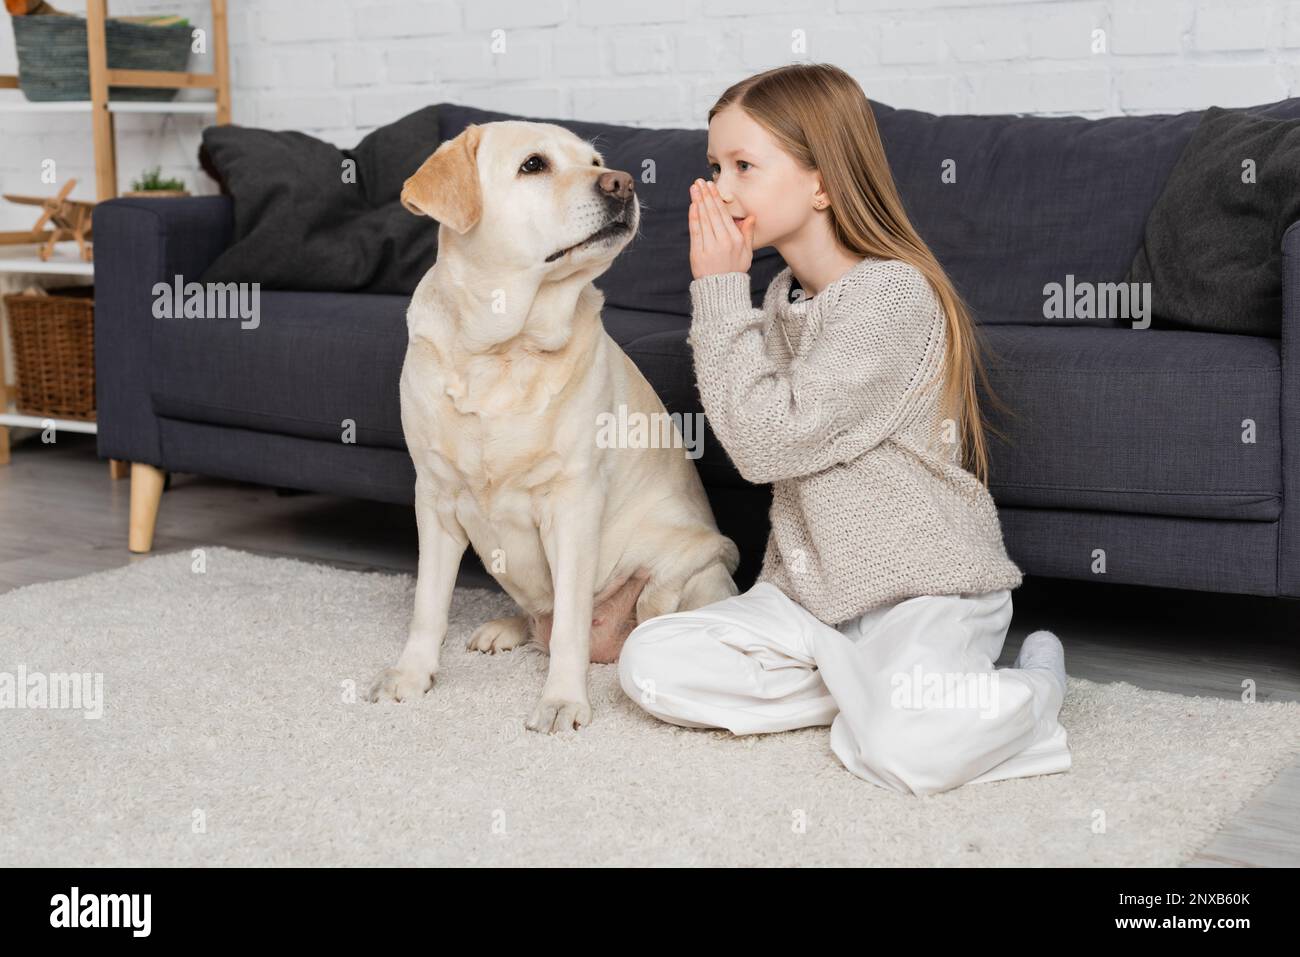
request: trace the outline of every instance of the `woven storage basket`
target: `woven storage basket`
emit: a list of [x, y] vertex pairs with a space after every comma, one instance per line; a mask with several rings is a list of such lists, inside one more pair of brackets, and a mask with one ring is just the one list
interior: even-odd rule
[[[17, 54], [19, 87], [29, 101], [85, 100], [90, 97], [87, 49], [87, 27], [85, 18], [69, 15], [31, 15], [12, 17]], [[108, 19], [106, 23], [107, 66], [112, 69], [184, 71], [188, 64], [191, 45], [191, 28], [187, 23], [160, 27]], [[169, 100], [175, 97], [177, 89], [110, 86], [110, 97], [115, 100]]]
[[4, 297], [14, 355], [16, 404], [19, 414], [91, 421], [96, 418], [93, 319], [93, 286], [70, 286], [52, 289], [47, 297], [13, 293]]

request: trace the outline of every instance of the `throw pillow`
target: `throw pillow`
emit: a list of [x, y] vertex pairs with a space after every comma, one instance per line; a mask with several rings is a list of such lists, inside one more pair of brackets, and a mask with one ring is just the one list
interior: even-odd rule
[[210, 126], [203, 131], [200, 161], [234, 203], [234, 239], [199, 279], [204, 282], [257, 282], [269, 289], [411, 293], [436, 259], [438, 226], [426, 218], [413, 216], [399, 204], [402, 183], [440, 144], [437, 106], [426, 107], [368, 134], [353, 149], [342, 149], [300, 132], [263, 130], [232, 125]]
[[1152, 326], [1278, 337], [1281, 331], [1282, 297], [1281, 234], [1300, 217], [1300, 120], [1274, 119], [1242, 111], [1210, 106], [1187, 143], [1146, 221], [1143, 241], [1133, 261], [1126, 282], [1151, 282]]

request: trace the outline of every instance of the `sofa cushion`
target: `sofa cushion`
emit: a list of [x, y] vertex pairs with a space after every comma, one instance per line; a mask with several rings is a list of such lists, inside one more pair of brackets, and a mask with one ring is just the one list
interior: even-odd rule
[[245, 330], [238, 319], [152, 319], [152, 393], [154, 411], [161, 416], [239, 427], [329, 441], [343, 441], [346, 418], [355, 422], [355, 445], [406, 449], [400, 419], [398, 384], [407, 341], [405, 313], [410, 297], [394, 295], [273, 291], [260, 292], [259, 326]]
[[752, 486], [739, 473], [721, 443], [714, 434], [703, 410], [695, 380], [692, 352], [686, 338], [690, 327], [686, 325], [679, 328], [666, 329], [631, 340], [622, 346], [656, 391], [668, 412], [699, 417], [694, 435], [699, 436], [700, 454], [695, 463], [703, 482], [710, 487], [743, 488]]
[[[1214, 333], [1010, 325], [983, 328], [990, 353], [985, 361], [996, 395], [1019, 413], [1011, 418], [995, 413], [981, 388], [986, 420], [1010, 439], [1010, 446], [989, 429], [991, 491], [1000, 506], [1062, 508], [1242, 520], [1276, 521], [1281, 509], [1280, 358], [1277, 342]], [[655, 387], [669, 412], [701, 412], [685, 330], [667, 330], [627, 342], [624, 348]], [[705, 421], [703, 453], [696, 463], [709, 486], [747, 486]], [[1251, 437], [1242, 421], [1254, 421], [1253, 443], [1242, 440]]]
[[[981, 387], [981, 402], [988, 423], [1007, 436], [1009, 443], [986, 429], [990, 452], [990, 490], [1000, 506], [1079, 509], [1233, 520], [1276, 521], [1281, 513], [1280, 353], [1278, 340], [1192, 331], [1006, 325], [983, 328], [989, 351], [984, 358], [994, 392], [1017, 414], [1009, 416], [989, 402]], [[1187, 560], [1214, 561], [1217, 556], [1186, 556]]]
[[1274, 119], [1211, 106], [1182, 153], [1145, 225], [1144, 237], [1126, 280], [1152, 284], [1153, 326], [1279, 337], [1282, 319], [1282, 235], [1300, 216], [1300, 119]]
[[[982, 329], [990, 351], [984, 358], [994, 390], [1016, 413], [1010, 417], [982, 397], [986, 420], [1011, 440], [988, 433], [992, 495], [1000, 506], [1072, 508], [1213, 519], [1275, 521], [1281, 513], [1281, 357], [1276, 339], [1171, 330], [1098, 329], [1081, 326], [990, 325]], [[398, 386], [406, 345], [406, 296], [264, 292], [257, 329], [241, 329], [238, 320], [153, 319], [153, 410], [160, 416], [342, 443], [345, 419], [355, 423], [355, 444], [405, 450]], [[663, 329], [664, 315], [606, 307], [603, 324], [662, 398], [666, 411], [702, 415], [702, 452], [695, 464], [707, 486], [742, 488], [747, 485], [703, 417], [684, 319]]]
[[[264, 291], [260, 295], [260, 322], [256, 328], [242, 329], [238, 319], [153, 319], [152, 405], [156, 414], [170, 418], [251, 429], [341, 443], [348, 418], [355, 424], [355, 444], [405, 450], [398, 384], [407, 341], [407, 297], [370, 294]], [[689, 323], [685, 318], [606, 307], [602, 318], [611, 338], [626, 350], [671, 412], [701, 412], [686, 335]], [[711, 433], [703, 439], [704, 456], [696, 462], [706, 485], [746, 486]]]
[[[1009, 325], [982, 328], [989, 350], [984, 359], [994, 391], [1017, 413], [1009, 417], [981, 395], [987, 421], [1011, 441], [988, 432], [992, 494], [1002, 506], [1084, 509], [1221, 519], [1275, 521], [1281, 508], [1280, 359], [1278, 340], [1188, 331]], [[259, 327], [244, 330], [237, 319], [153, 319], [153, 408], [164, 417], [342, 442], [346, 419], [355, 423], [355, 444], [405, 450], [398, 385], [406, 344], [406, 296], [263, 291]], [[664, 328], [665, 316], [606, 307], [604, 326], [654, 387], [668, 412], [702, 415], [684, 319]], [[702, 454], [695, 464], [709, 487], [747, 486], [703, 418]]]
[[[1020, 323], [1111, 327], [1126, 323], [1108, 317], [1045, 319], [1044, 285], [1068, 282], [1122, 282], [1141, 242], [1147, 215], [1202, 116], [1202, 110], [1170, 115], [1122, 116], [1100, 118], [1005, 115], [939, 115], [872, 103], [892, 172], [911, 220], [982, 324]], [[1274, 118], [1300, 118], [1300, 97], [1243, 110]]]

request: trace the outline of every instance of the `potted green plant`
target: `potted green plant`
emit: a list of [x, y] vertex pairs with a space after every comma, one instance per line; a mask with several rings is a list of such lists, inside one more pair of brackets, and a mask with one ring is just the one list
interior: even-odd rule
[[152, 169], [146, 170], [141, 178], [132, 182], [130, 191], [124, 192], [123, 196], [163, 197], [176, 196], [186, 196], [190, 195], [184, 188], [184, 181], [176, 179], [162, 179], [161, 174], [161, 166], [156, 166]]

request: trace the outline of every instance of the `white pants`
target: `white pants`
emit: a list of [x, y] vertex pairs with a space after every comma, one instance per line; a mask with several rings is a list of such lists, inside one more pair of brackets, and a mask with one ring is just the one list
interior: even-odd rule
[[1011, 593], [1005, 589], [983, 594], [920, 596], [877, 608], [831, 628], [770, 583], [760, 581], [747, 591], [693, 610], [663, 615], [637, 625], [624, 644], [619, 660], [620, 685], [631, 698], [656, 717], [684, 727], [721, 727], [740, 735], [831, 724], [830, 748], [851, 773], [880, 786], [922, 796], [962, 785], [1065, 771], [1071, 764], [1066, 732], [1057, 720], [1063, 694], [1055, 677], [1040, 669], [995, 669], [1012, 616]]

